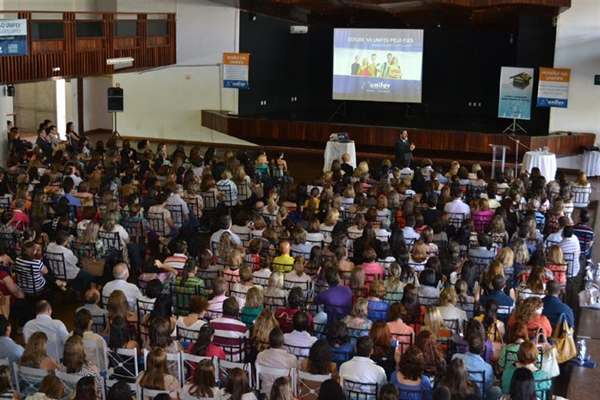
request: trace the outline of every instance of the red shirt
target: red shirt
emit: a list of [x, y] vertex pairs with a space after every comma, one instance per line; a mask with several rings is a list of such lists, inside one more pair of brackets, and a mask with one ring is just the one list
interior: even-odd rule
[[19, 210], [15, 210], [13, 214], [13, 219], [11, 225], [15, 227], [20, 231], [22, 231], [29, 226], [29, 224], [30, 220], [28, 215], [24, 213]]
[[[385, 275], [385, 268], [377, 263], [364, 263], [359, 266], [364, 270], [366, 276], [365, 283], [368, 284], [377, 279], [384, 279]], [[379, 277], [375, 277], [374, 275], [379, 275]]]
[[[289, 307], [281, 308], [276, 311], [274, 315], [278, 322], [283, 333], [291, 333], [293, 330], [293, 318], [296, 313], [301, 310], [299, 308], [293, 309]], [[313, 318], [311, 314], [307, 313], [309, 320], [309, 332], [314, 332]]]
[[[552, 332], [552, 328], [549, 321], [547, 317], [543, 315], [537, 315], [530, 320], [527, 324], [527, 328], [531, 331], [539, 329], [537, 328], [542, 328], [547, 338], [551, 336]], [[512, 325], [517, 321], [515, 316], [516, 315], [512, 314], [508, 321], [508, 327], [512, 329]]]
[[[217, 346], [212, 343], [210, 343], [205, 353], [204, 357], [217, 357], [221, 360], [225, 360], [226, 356], [224, 351], [221, 347]], [[192, 350], [195, 344], [196, 343], [192, 343], [186, 348], [186, 353], [192, 354]], [[196, 365], [196, 363], [190, 362], [190, 368], [191, 370], [190, 375], [193, 376]]]

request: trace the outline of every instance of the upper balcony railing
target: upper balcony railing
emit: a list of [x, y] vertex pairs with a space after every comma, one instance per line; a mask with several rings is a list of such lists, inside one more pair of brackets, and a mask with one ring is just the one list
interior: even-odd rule
[[[133, 71], [169, 65], [176, 63], [176, 15], [169, 13], [151, 13], [137, 14], [127, 13], [69, 12], [7, 11], [0, 11], [0, 19], [26, 19], [28, 27], [27, 43], [28, 47], [28, 56], [0, 56], [0, 83], [4, 84], [42, 80], [58, 77], [74, 77], [99, 75]], [[129, 57], [134, 59], [132, 66], [115, 71], [115, 67], [106, 63], [107, 59]]]

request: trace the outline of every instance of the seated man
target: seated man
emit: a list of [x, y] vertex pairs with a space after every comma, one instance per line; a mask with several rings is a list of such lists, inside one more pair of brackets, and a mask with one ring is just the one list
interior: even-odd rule
[[[64, 260], [64, 271], [59, 271], [55, 270], [55, 263], [50, 263], [50, 266], [54, 275], [60, 278], [70, 281], [69, 286], [79, 297], [82, 291], [89, 287], [94, 278], [91, 273], [78, 267], [78, 260], [71, 250], [66, 247], [70, 241], [71, 235], [68, 231], [60, 230], [56, 235], [55, 242], [50, 243], [47, 247], [46, 252], [56, 254], [63, 254]], [[60, 276], [64, 273], [66, 277]]]
[[188, 246], [186, 242], [182, 240], [176, 240], [170, 247], [173, 252], [173, 254], [165, 259], [164, 264], [181, 272], [188, 258], [187, 253]]
[[109, 282], [103, 287], [102, 296], [106, 298], [115, 290], [121, 290], [125, 295], [127, 299], [129, 308], [132, 311], [136, 309], [136, 302], [142, 295], [140, 289], [134, 284], [127, 282], [129, 275], [129, 270], [127, 264], [123, 263], [118, 263], [113, 269], [113, 274], [114, 280]]
[[6, 317], [2, 314], [0, 314], [0, 359], [8, 359], [9, 363], [12, 366], [14, 363], [18, 363], [24, 351], [23, 347], [15, 342], [11, 337], [12, 329], [10, 324]]
[[56, 360], [60, 360], [64, 352], [64, 346], [69, 334], [63, 322], [57, 319], [52, 319], [52, 314], [53, 310], [51, 304], [45, 300], [41, 300], [36, 303], [36, 317], [26, 323], [23, 329], [23, 338], [25, 343], [27, 343], [32, 334], [36, 332], [44, 332], [48, 338], [46, 349], [46, 354]]
[[294, 263], [294, 258], [290, 256], [291, 246], [289, 241], [285, 240], [280, 243], [280, 249], [281, 255], [274, 258], [273, 261], [273, 270], [281, 272], [285, 274], [292, 271]]
[[228, 297], [222, 304], [222, 317], [211, 320], [210, 323], [215, 332], [214, 345], [221, 346], [227, 355], [227, 359], [236, 362], [243, 362], [245, 358], [245, 354], [246, 342], [249, 337], [249, 330], [244, 322], [239, 321], [239, 304], [236, 297]]
[[206, 315], [209, 318], [217, 318], [223, 316], [223, 308], [225, 300], [227, 300], [227, 296], [225, 295], [227, 288], [227, 283], [225, 279], [220, 277], [212, 281], [213, 299], [210, 300]]
[[553, 279], [546, 284], [545, 296], [542, 300], [544, 308], [541, 315], [545, 315], [548, 319], [552, 327], [555, 327], [559, 321], [562, 314], [564, 314], [567, 320], [569, 327], [574, 327], [574, 315], [572, 309], [561, 301], [558, 296], [559, 296], [561, 289], [561, 284]]
[[404, 239], [407, 245], [411, 245], [415, 241], [420, 239], [420, 234], [415, 231], [414, 228], [416, 221], [415, 217], [413, 215], [409, 215], [405, 217], [405, 221], [406, 225], [403, 229]]
[[108, 323], [108, 310], [101, 308], [101, 297], [100, 292], [96, 289], [88, 289], [85, 293], [84, 297], [85, 305], [77, 309], [76, 312], [84, 309], [88, 310], [91, 314], [93, 318], [95, 324], [101, 324], [104, 322]]
[[182, 214], [183, 221], [175, 221], [175, 228], [188, 227], [193, 230], [198, 227], [199, 223], [197, 218], [192, 211], [190, 211], [188, 206], [186, 202], [182, 197], [184, 193], [184, 188], [180, 185], [175, 185], [172, 190], [172, 194], [168, 197], [167, 201], [167, 205], [181, 206]]
[[293, 331], [289, 333], [284, 334], [285, 344], [296, 347], [301, 347], [301, 349], [288, 348], [288, 351], [293, 354], [301, 356], [308, 357], [310, 348], [317, 341], [316, 337], [310, 335], [307, 331], [308, 330], [310, 321], [306, 313], [302, 311], [297, 311], [293, 317]]
[[[293, 287], [288, 296], [287, 307], [276, 310], [275, 315], [274, 315], [278, 322], [280, 327], [284, 333], [284, 334], [292, 332], [294, 329], [293, 319], [295, 314], [301, 311], [305, 303], [305, 295], [301, 287]], [[313, 318], [311, 314], [306, 314], [309, 320], [309, 324], [308, 331], [314, 332]]]
[[[355, 349], [356, 356], [340, 365], [339, 376], [345, 380], [349, 380], [361, 383], [378, 384], [380, 388], [387, 383], [387, 376], [385, 370], [374, 362], [370, 358], [373, 353], [373, 341], [368, 335], [358, 338]], [[361, 390], [355, 385], [354, 387], [350, 386], [351, 389], [363, 391], [367, 393], [371, 393], [368, 387], [362, 387]]]
[[484, 346], [484, 342], [481, 336], [477, 333], [473, 333], [468, 338], [469, 351], [463, 354], [459, 353], [453, 355], [452, 359], [458, 358], [464, 360], [469, 379], [479, 387], [484, 399], [499, 399], [502, 393], [501, 388], [494, 386], [494, 378], [492, 366], [484, 361], [480, 354], [482, 351]]
[[[271, 330], [269, 337], [269, 342], [270, 348], [259, 353], [256, 359], [256, 364], [261, 366], [285, 369], [298, 368], [298, 361], [296, 356], [283, 349], [285, 341], [284, 335], [280, 328], [276, 327]], [[261, 374], [260, 378], [261, 382], [260, 389], [262, 393], [270, 393], [272, 385], [276, 378], [270, 375], [265, 374]]]
[[579, 222], [573, 226], [574, 234], [578, 239], [580, 243], [580, 248], [583, 256], [590, 259], [592, 252], [592, 248], [594, 240], [594, 229], [588, 225], [590, 220], [590, 212], [586, 209], [581, 209], [579, 216]]
[[444, 209], [445, 212], [450, 213], [463, 214], [463, 220], [471, 217], [471, 211], [469, 205], [464, 203], [462, 200], [463, 196], [463, 191], [457, 187], [453, 190], [452, 195], [453, 201], [445, 204]]
[[487, 301], [492, 299], [497, 301], [500, 306], [505, 307], [509, 307], [511, 311], [514, 306], [514, 300], [509, 296], [505, 294], [504, 289], [506, 285], [506, 278], [501, 275], [496, 275], [492, 280], [492, 285], [493, 291], [489, 295], [484, 297], [480, 299], [480, 304], [486, 304]]
[[[150, 207], [147, 214], [157, 214], [162, 215], [163, 219], [162, 232], [154, 232], [158, 235], [162, 237], [174, 237], [179, 234], [179, 230], [176, 228], [170, 212], [166, 207], [168, 197], [166, 193], [161, 193], [156, 196], [156, 204]], [[158, 229], [156, 226], [154, 229]]]

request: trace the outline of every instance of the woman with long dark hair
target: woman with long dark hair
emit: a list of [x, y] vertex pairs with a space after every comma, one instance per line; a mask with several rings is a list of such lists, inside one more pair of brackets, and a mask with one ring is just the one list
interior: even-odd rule
[[396, 386], [400, 393], [399, 400], [407, 400], [412, 398], [410, 391], [423, 390], [425, 399], [431, 399], [432, 386], [428, 377], [424, 373], [425, 361], [423, 353], [417, 346], [410, 346], [400, 359], [398, 371], [392, 375], [390, 382]]
[[[302, 360], [300, 368], [301, 371], [316, 375], [330, 375], [332, 379], [337, 380], [338, 378], [338, 373], [336, 363], [332, 361], [332, 354], [328, 343], [324, 340], [317, 340], [310, 349], [308, 358]], [[300, 398], [307, 399], [316, 400], [322, 382], [316, 382], [305, 380], [300, 389]], [[315, 394], [311, 394], [310, 389], [314, 390]]]
[[396, 347], [392, 346], [391, 341], [392, 343], [391, 333], [389, 328], [385, 321], [381, 320], [376, 320], [372, 326], [369, 335], [373, 343], [373, 353], [370, 358], [378, 365], [384, 369], [389, 380], [392, 374], [396, 370], [396, 366], [400, 358], [400, 353]]
[[224, 400], [258, 400], [249, 385], [249, 380], [245, 371], [239, 368], [235, 368], [230, 370], [226, 381], [225, 388], [222, 389], [221, 394], [221, 398]]
[[182, 389], [182, 393], [200, 398], [217, 398], [219, 390], [216, 384], [214, 363], [209, 359], [204, 359], [198, 363], [193, 373], [191, 382], [185, 384]]
[[170, 374], [167, 365], [167, 360], [166, 353], [163, 348], [154, 347], [148, 354], [146, 358], [146, 366], [145, 371], [141, 372], [135, 382], [142, 388], [154, 390], [159, 390], [173, 392], [181, 389], [178, 379], [174, 375]]
[[494, 341], [501, 341], [505, 334], [505, 328], [504, 323], [497, 318], [497, 312], [499, 307], [499, 303], [495, 299], [491, 299], [485, 302], [484, 313], [474, 318], [481, 322], [486, 333], [488, 339]]
[[505, 394], [501, 397], [501, 400], [538, 400], [539, 398], [536, 392], [535, 382], [533, 374], [528, 368], [518, 368], [514, 373], [511, 380], [509, 393]]
[[95, 400], [99, 399], [98, 394], [98, 389], [97, 384], [94, 378], [90, 376], [86, 376], [78, 380], [76, 385], [74, 397], [71, 398], [74, 400]]
[[418, 296], [417, 288], [413, 284], [409, 284], [404, 287], [404, 292], [403, 297], [401, 303], [405, 307], [406, 311], [406, 323], [410, 325], [414, 330], [417, 335], [420, 329], [423, 324], [423, 320], [426, 312], [426, 308], [420, 304]]
[[470, 381], [468, 375], [464, 360], [455, 357], [450, 364], [443, 379], [440, 381], [439, 386], [446, 386], [450, 391], [452, 399], [471, 400], [479, 400], [481, 397], [481, 393], [477, 385]]
[[127, 328], [127, 324], [124, 318], [120, 316], [117, 316], [112, 319], [109, 329], [108, 349], [115, 351], [118, 349], [140, 349], [138, 342], [134, 340], [130, 337], [129, 332]]
[[222, 360], [225, 360], [225, 355], [224, 350], [220, 347], [213, 344], [213, 340], [215, 332], [213, 328], [208, 324], [206, 324], [201, 327], [199, 332], [197, 341], [194, 343], [189, 345], [186, 351], [189, 354], [206, 357], [217, 357]]

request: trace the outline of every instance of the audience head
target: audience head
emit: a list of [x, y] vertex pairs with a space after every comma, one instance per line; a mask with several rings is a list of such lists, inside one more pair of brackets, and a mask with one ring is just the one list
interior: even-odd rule
[[[47, 398], [58, 400], [63, 398], [64, 394], [64, 387], [62, 382], [55, 374], [51, 374], [45, 376], [42, 380], [39, 387], [38, 392], [45, 394]], [[129, 396], [127, 400], [131, 400], [131, 390], [127, 384]], [[108, 400], [122, 400], [120, 399], [112, 399], [109, 392]]]
[[338, 382], [332, 379], [326, 379], [321, 385], [319, 393], [317, 400], [348, 400], [342, 388]]
[[237, 298], [232, 296], [232, 297], [227, 298], [223, 303], [223, 315], [234, 317], [237, 317], [239, 313], [239, 304]]
[[373, 351], [373, 343], [372, 339], [368, 336], [364, 336], [359, 338], [358, 337], [356, 344], [356, 349], [355, 351], [357, 356], [362, 357], [369, 358], [371, 355]]
[[276, 349], [282, 348], [282, 347], [284, 343], [284, 336], [283, 331], [278, 327], [274, 327], [271, 331], [269, 335], [269, 344], [271, 348]]
[[379, 393], [378, 400], [398, 400], [399, 398], [399, 393], [398, 389], [394, 384], [388, 383], [381, 387]]
[[295, 398], [292, 392], [292, 387], [289, 377], [278, 377], [274, 382], [272, 386], [269, 398], [271, 400], [294, 400]]
[[511, 380], [509, 393], [511, 399], [528, 400], [537, 400], [538, 398], [536, 390], [536, 383], [532, 371], [527, 368], [523, 367], [515, 370]]
[[468, 336], [468, 344], [469, 352], [477, 355], [481, 354], [482, 350], [483, 350], [484, 342], [479, 334], [475, 333], [472, 334]]
[[404, 353], [401, 358], [398, 367], [399, 371], [401, 372], [405, 379], [415, 381], [420, 380], [423, 374], [425, 364], [423, 352], [417, 347], [413, 345], [408, 348]]
[[293, 319], [293, 327], [295, 331], [302, 332], [307, 331], [309, 326], [309, 320], [308, 316], [305, 312], [301, 311], [299, 311], [294, 314]]

